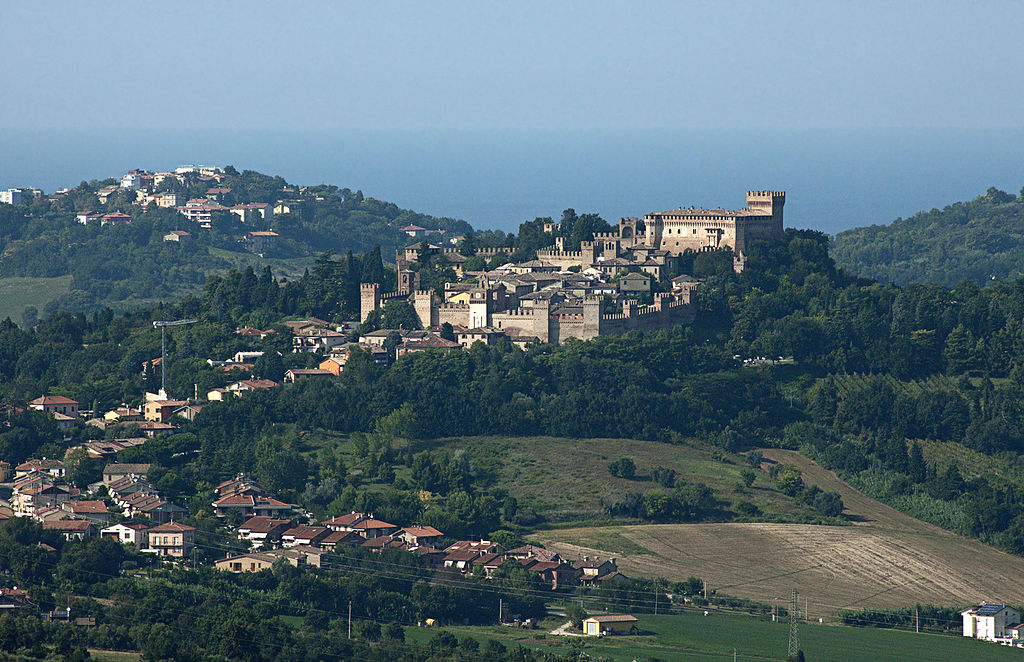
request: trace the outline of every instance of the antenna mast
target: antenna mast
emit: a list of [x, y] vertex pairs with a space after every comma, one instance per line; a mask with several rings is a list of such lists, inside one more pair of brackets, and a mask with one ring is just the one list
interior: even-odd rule
[[193, 324], [199, 321], [195, 319], [183, 319], [185, 320], [165, 321], [153, 321], [154, 328], [160, 328], [161, 332], [161, 390], [165, 397], [167, 393], [166, 388], [166, 367], [167, 363], [166, 354], [166, 327], [171, 326], [176, 326]]
[[798, 617], [799, 596], [798, 592], [794, 587], [789, 608], [789, 621], [790, 629], [789, 638], [788, 659], [795, 660], [798, 658], [800, 646], [799, 647]]

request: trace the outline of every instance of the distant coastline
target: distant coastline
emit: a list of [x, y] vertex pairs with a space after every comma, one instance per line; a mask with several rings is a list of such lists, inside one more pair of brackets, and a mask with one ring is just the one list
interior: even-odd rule
[[542, 130], [436, 131], [382, 130], [268, 131], [16, 130], [5, 132], [0, 163], [0, 188], [34, 186], [50, 192], [105, 173], [122, 172], [135, 167], [168, 168], [187, 163], [230, 164], [278, 174], [301, 184], [329, 183], [356, 189], [421, 212], [464, 219], [475, 227], [514, 231], [522, 221], [539, 216], [557, 216], [567, 207], [599, 213], [609, 221], [686, 203], [740, 203], [735, 191], [750, 188], [785, 188], [791, 197], [786, 224], [834, 233], [857, 226], [889, 223], [897, 217], [972, 197], [992, 186], [1017, 192], [1024, 183], [1024, 130], [889, 129], [869, 130], [546, 131]]

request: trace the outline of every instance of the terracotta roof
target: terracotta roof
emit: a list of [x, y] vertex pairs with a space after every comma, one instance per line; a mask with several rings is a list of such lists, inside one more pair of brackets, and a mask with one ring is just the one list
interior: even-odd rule
[[358, 533], [354, 531], [334, 531], [319, 542], [323, 546], [330, 546], [340, 544], [351, 544], [360, 545], [365, 539]]
[[584, 620], [592, 620], [599, 623], [622, 622], [635, 622], [639, 619], [630, 615], [603, 615], [601, 616], [591, 616]]
[[368, 518], [367, 514], [359, 513], [351, 513], [344, 515], [335, 517], [323, 523], [329, 526], [335, 526], [350, 527], [357, 522]]
[[284, 537], [289, 537], [295, 539], [312, 539], [321, 536], [325, 537], [330, 534], [330, 530], [324, 527], [301, 525], [287, 530], [283, 534]]
[[443, 536], [443, 533], [431, 526], [412, 526], [403, 528], [403, 532], [415, 537], [428, 537]]
[[31, 401], [30, 404], [35, 405], [71, 404], [79, 404], [78, 402], [63, 396], [55, 395], [45, 395]]
[[172, 521], [150, 529], [150, 532], [157, 533], [165, 533], [195, 531], [193, 527], [177, 522]]
[[68, 519], [66, 520], [48, 520], [43, 522], [43, 528], [46, 530], [71, 531], [85, 531], [94, 525], [88, 520]]
[[358, 530], [367, 530], [391, 528], [399, 528], [395, 525], [376, 519], [364, 519], [352, 525], [352, 528]]
[[248, 531], [251, 533], [266, 533], [275, 528], [285, 525], [290, 525], [290, 520], [276, 519], [266, 516], [257, 516], [249, 519], [239, 527], [239, 531]]
[[91, 500], [89, 501], [76, 501], [71, 503], [72, 512], [78, 514], [106, 514], [108, 511], [105, 502], [98, 500]]

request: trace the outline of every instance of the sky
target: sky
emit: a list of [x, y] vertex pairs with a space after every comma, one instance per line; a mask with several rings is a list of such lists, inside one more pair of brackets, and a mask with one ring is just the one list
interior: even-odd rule
[[1024, 126], [1024, 2], [600, 2], [444, 2], [103, 2], [5, 0], [0, 11], [0, 58], [5, 76], [0, 98], [0, 125], [12, 129], [322, 129], [804, 129], [904, 127], [1017, 128]]

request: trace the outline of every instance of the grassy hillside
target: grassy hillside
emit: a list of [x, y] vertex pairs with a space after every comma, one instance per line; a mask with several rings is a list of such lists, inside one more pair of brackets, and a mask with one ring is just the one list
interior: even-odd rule
[[907, 219], [898, 219], [891, 224], [857, 228], [840, 233], [835, 238], [831, 252], [838, 266], [859, 275], [882, 281], [904, 284], [914, 282], [933, 282], [951, 286], [964, 279], [980, 283], [994, 278], [999, 279], [1021, 275], [1024, 262], [1024, 200], [990, 187], [988, 192], [969, 202], [958, 202], [939, 209], [920, 212]]
[[72, 277], [68, 275], [48, 278], [14, 277], [0, 278], [0, 320], [10, 318], [20, 324], [22, 320], [24, 309], [29, 306], [34, 306], [41, 314], [46, 304], [69, 292]]
[[1024, 560], [908, 516], [861, 493], [797, 452], [766, 449], [765, 457], [800, 468], [804, 481], [841, 494], [853, 526], [841, 527], [761, 523], [665, 524], [611, 527], [589, 527], [538, 532], [537, 539], [572, 558], [586, 554], [620, 557], [619, 565], [628, 574], [681, 581], [690, 576], [703, 577], [714, 590], [767, 603], [797, 588], [811, 600], [811, 616], [828, 616], [841, 610], [870, 607], [889, 608], [925, 603], [959, 606], [990, 599], [1011, 601], [1024, 592]]
[[[708, 484], [723, 507], [718, 519], [732, 519], [734, 515], [724, 510], [741, 500], [752, 503], [763, 513], [752, 519], [775, 521], [814, 521], [820, 518], [811, 508], [784, 495], [770, 487], [765, 476], [749, 488], [742, 488], [741, 471], [749, 466], [741, 455], [658, 442], [621, 439], [582, 439], [539, 437], [475, 437], [454, 440], [445, 440], [432, 447], [441, 450], [466, 452], [473, 463], [494, 477], [494, 481], [522, 503], [540, 513], [551, 524], [607, 521], [603, 506], [630, 491], [644, 492], [662, 487], [650, 479], [649, 471], [659, 466], [674, 470], [683, 480]], [[628, 480], [611, 476], [609, 463], [624, 457], [632, 459], [637, 467], [637, 480]]]
[[[658, 616], [639, 615], [639, 627], [646, 635], [607, 637], [601, 639], [551, 635], [542, 630], [520, 630], [508, 627], [445, 627], [459, 638], [472, 637], [482, 642], [495, 638], [511, 649], [518, 645], [565, 655], [579, 647], [593, 659], [606, 659], [618, 662], [659, 659], [668, 662], [731, 660], [735, 649], [737, 660], [784, 660], [787, 652], [789, 630], [787, 624], [750, 616], [716, 612], [704, 616], [703, 611], [694, 609], [679, 615]], [[1019, 660], [1021, 651], [957, 636], [835, 626], [806, 623], [800, 627], [800, 643], [807, 660], [818, 662], [930, 662], [934, 660]], [[406, 628], [406, 640], [425, 645], [438, 632], [434, 628]]]

